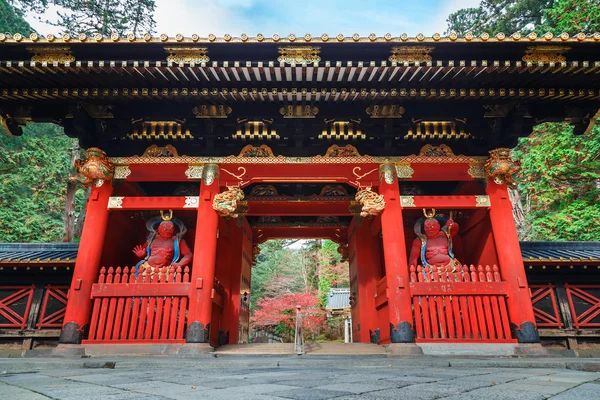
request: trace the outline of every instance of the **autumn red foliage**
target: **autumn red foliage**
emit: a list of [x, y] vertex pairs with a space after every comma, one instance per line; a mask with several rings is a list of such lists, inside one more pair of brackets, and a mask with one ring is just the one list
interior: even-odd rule
[[325, 312], [319, 306], [319, 301], [316, 295], [307, 293], [288, 293], [274, 298], [264, 298], [259, 301], [251, 321], [253, 327], [266, 330], [271, 330], [278, 326], [285, 325], [287, 332], [291, 335], [295, 328], [296, 318], [296, 307], [300, 305], [303, 316], [303, 329], [305, 334], [313, 335], [317, 335], [321, 329], [325, 318]]

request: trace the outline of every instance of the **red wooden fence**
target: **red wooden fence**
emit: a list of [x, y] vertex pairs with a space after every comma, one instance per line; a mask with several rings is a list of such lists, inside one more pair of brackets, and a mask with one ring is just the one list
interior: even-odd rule
[[29, 286], [0, 286], [0, 328], [13, 328], [24, 329], [26, 328], [31, 307], [35, 286], [34, 284]]
[[517, 342], [511, 337], [506, 300], [508, 289], [506, 282], [502, 282], [498, 266], [464, 266], [452, 271], [452, 267], [410, 267], [410, 286], [415, 322], [416, 342], [434, 341], [455, 342]]
[[68, 286], [64, 286], [46, 285], [44, 288], [45, 290], [39, 318], [37, 325], [37, 329], [48, 328], [62, 328], [66, 309], [67, 301]]
[[530, 285], [533, 308], [536, 319], [536, 325], [539, 327], [550, 327], [559, 328], [563, 327], [560, 316], [559, 309], [555, 292], [555, 285], [550, 283], [545, 285]]
[[564, 285], [566, 292], [574, 327], [578, 329], [583, 328], [596, 328], [600, 327], [600, 285], [577, 285], [565, 283]]
[[135, 268], [103, 268], [100, 273], [98, 283], [93, 285], [91, 295], [94, 302], [88, 339], [83, 343], [183, 343], [188, 299], [190, 288], [189, 268], [164, 267], [157, 273], [135, 275]]

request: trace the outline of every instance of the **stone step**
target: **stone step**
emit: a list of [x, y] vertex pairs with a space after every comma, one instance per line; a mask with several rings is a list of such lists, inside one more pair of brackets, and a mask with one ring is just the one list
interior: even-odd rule
[[[338, 354], [342, 355], [361, 354], [365, 355], [374, 354], [386, 354], [384, 347], [373, 344], [367, 343], [306, 343], [305, 350], [306, 354], [324, 355], [328, 354], [333, 355]], [[218, 347], [214, 352], [218, 354], [293, 354], [294, 345], [291, 343], [274, 343], [270, 344], [264, 343], [251, 343], [249, 344], [231, 344]]]

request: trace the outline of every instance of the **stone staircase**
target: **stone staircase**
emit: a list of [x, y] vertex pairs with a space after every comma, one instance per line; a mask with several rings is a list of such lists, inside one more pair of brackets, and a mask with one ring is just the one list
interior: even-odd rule
[[[306, 354], [315, 355], [381, 355], [386, 354], [384, 347], [368, 343], [305, 343], [305, 350]], [[294, 348], [293, 343], [251, 343], [249, 344], [231, 344], [218, 347], [215, 351], [216, 354], [231, 355], [237, 354], [242, 355], [292, 355]]]

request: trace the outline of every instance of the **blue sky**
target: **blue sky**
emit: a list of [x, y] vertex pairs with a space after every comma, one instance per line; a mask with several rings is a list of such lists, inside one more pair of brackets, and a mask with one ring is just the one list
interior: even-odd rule
[[[446, 28], [446, 19], [449, 14], [461, 8], [477, 6], [481, 0], [399, 0], [393, 1], [339, 0], [286, 0], [156, 0], [157, 6], [155, 18], [157, 22], [157, 34], [166, 33], [172, 36], [179, 33], [189, 36], [194, 33], [205, 36], [211, 33], [222, 37], [226, 32], [238, 37], [242, 32], [254, 37], [258, 32], [270, 37], [274, 32], [286, 37], [290, 33], [320, 35], [327, 32], [330, 36], [340, 33], [350, 36], [354, 33], [366, 36], [373, 32], [381, 36], [388, 32], [396, 36], [406, 33], [412, 36], [422, 33], [429, 36], [437, 32], [443, 34]], [[34, 27], [41, 33], [56, 33], [56, 28], [33, 23]]]

